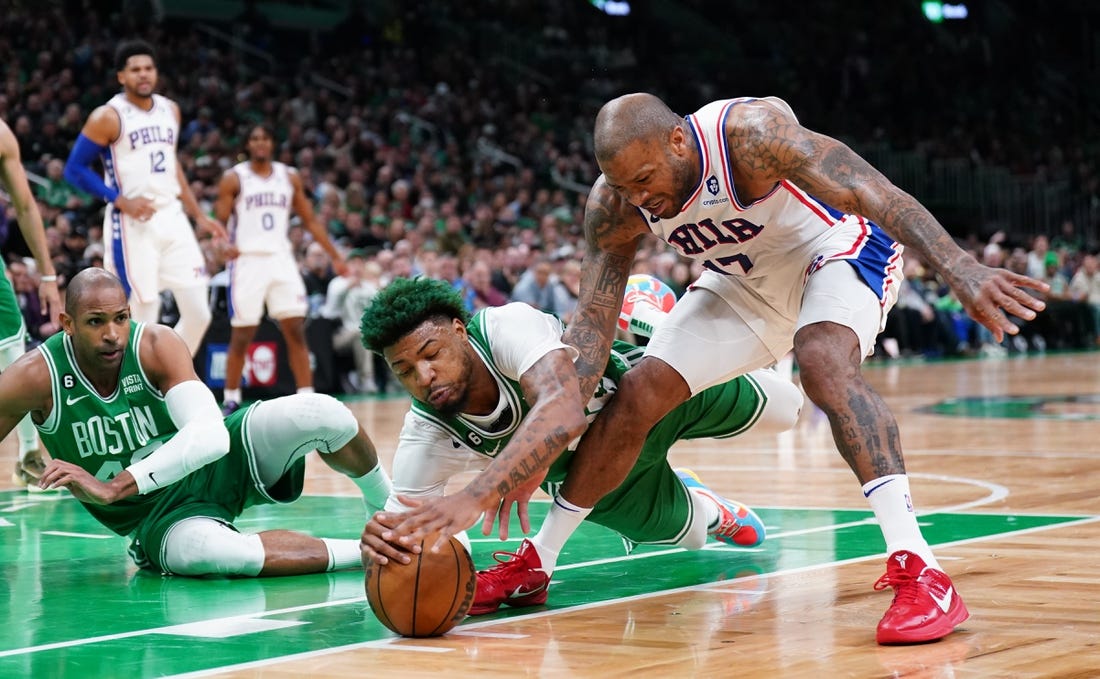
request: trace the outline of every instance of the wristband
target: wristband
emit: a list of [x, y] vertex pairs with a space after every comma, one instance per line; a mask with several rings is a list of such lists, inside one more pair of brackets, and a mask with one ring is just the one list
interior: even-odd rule
[[40, 275], [40, 282], [56, 282], [58, 278], [56, 274], [49, 274], [45, 275]]

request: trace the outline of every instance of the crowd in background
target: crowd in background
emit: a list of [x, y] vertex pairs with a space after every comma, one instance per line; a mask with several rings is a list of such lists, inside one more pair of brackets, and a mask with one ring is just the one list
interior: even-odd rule
[[[245, 51], [209, 37], [199, 22], [158, 18], [152, 3], [75, 0], [10, 9], [0, 39], [0, 114], [15, 130], [44, 217], [51, 254], [62, 280], [83, 267], [102, 264], [102, 204], [72, 188], [60, 175], [65, 157], [89, 113], [118, 90], [110, 57], [119, 39], [139, 34], [157, 45], [160, 92], [179, 102], [183, 116], [179, 146], [181, 166], [208, 212], [222, 172], [239, 162], [248, 125], [267, 121], [277, 130], [277, 159], [299, 169], [317, 215], [350, 260], [347, 276], [334, 278], [325, 253], [298, 224], [290, 232], [310, 297], [310, 317], [333, 320], [332, 346], [355, 366], [347, 387], [362, 391], [386, 390], [384, 371], [363, 355], [357, 340], [358, 314], [374, 292], [396, 277], [423, 275], [451, 281], [472, 310], [520, 300], [568, 319], [576, 302], [583, 246], [581, 227], [586, 190], [598, 173], [589, 145], [596, 108], [608, 97], [634, 88], [655, 91], [685, 113], [714, 98], [750, 93], [779, 93], [790, 101], [805, 124], [858, 145], [883, 139], [936, 156], [957, 155], [1030, 173], [1072, 178], [1075, 189], [1100, 204], [1097, 155], [1077, 139], [1090, 136], [1096, 121], [1061, 104], [1074, 94], [1043, 85], [1069, 55], [1063, 45], [1046, 45], [1049, 63], [1026, 94], [994, 92], [978, 86], [995, 59], [1020, 57], [978, 30], [925, 35], [929, 60], [912, 61], [890, 37], [915, 27], [901, 25], [897, 10], [879, 12], [845, 40], [772, 37], [771, 44], [733, 26], [739, 12], [758, 12], [758, 25], [785, 25], [767, 2], [749, 2], [719, 18], [709, 31], [729, 31], [745, 69], [734, 68], [713, 50], [678, 59], [690, 45], [691, 17], [702, 13], [705, 3], [683, 2], [683, 27], [660, 14], [669, 3], [636, 3], [642, 15], [618, 24], [584, 3], [557, 2], [540, 14], [519, 3], [366, 3], [327, 33], [307, 35], [273, 27], [253, 4], [222, 28], [249, 46]], [[879, 356], [946, 356], [1094, 346], [1100, 333], [1097, 223], [1048, 224], [1049, 237], [1023, 238], [1007, 229], [983, 234], [983, 225], [946, 225], [980, 260], [1049, 281], [1051, 309], [1000, 345], [967, 318], [942, 281], [914, 257], [907, 258], [906, 286], [881, 338]], [[37, 315], [36, 281], [9, 210], [0, 240], [33, 340], [40, 341], [58, 329]], [[680, 295], [700, 270], [655, 239], [644, 244], [635, 269], [661, 277]], [[920, 100], [903, 93], [922, 89], [883, 86], [902, 64], [923, 89]], [[921, 115], [921, 101], [943, 101], [937, 115]], [[213, 248], [207, 249], [211, 274], [225, 268]], [[967, 70], [944, 62], [944, 55], [968, 60]], [[839, 2], [825, 4], [840, 16], [853, 11]], [[524, 42], [488, 44], [505, 33]], [[814, 64], [831, 64], [829, 72], [816, 73]], [[805, 22], [810, 33], [827, 27]], [[1021, 74], [1040, 67], [1020, 63]]]

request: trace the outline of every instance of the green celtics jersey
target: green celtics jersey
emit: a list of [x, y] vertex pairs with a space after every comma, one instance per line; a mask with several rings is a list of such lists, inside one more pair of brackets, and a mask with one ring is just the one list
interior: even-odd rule
[[[459, 445], [463, 445], [482, 455], [495, 457], [507, 444], [531, 408], [524, 398], [519, 381], [503, 374], [492, 351], [485, 320], [486, 309], [474, 314], [467, 328], [470, 343], [489, 370], [499, 387], [503, 403], [492, 422], [478, 422], [473, 418], [462, 415], [442, 415], [425, 403], [413, 398], [412, 409], [415, 414], [445, 430]], [[643, 349], [616, 340], [603, 376], [586, 408], [587, 417], [590, 423], [617, 388], [617, 381], [632, 365], [642, 358]], [[507, 306], [496, 309], [507, 310]]]
[[[52, 457], [78, 465], [103, 482], [109, 481], [134, 462], [148, 456], [178, 431], [170, 416], [163, 396], [145, 374], [139, 360], [139, 348], [144, 329], [144, 324], [132, 321], [128, 344], [123, 357], [115, 390], [110, 396], [101, 396], [78, 367], [70, 337], [64, 333], [56, 333], [38, 347], [46, 362], [50, 373], [53, 407], [44, 422], [37, 427], [43, 443]], [[96, 519], [120, 535], [128, 535], [147, 512], [162, 488], [144, 495], [136, 495], [107, 506], [88, 504], [84, 505]]]

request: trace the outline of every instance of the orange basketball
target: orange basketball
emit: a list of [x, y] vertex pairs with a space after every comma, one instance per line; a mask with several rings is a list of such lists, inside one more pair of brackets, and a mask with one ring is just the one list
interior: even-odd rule
[[367, 565], [365, 587], [370, 608], [381, 623], [398, 634], [408, 637], [429, 637], [443, 635], [464, 618], [475, 596], [476, 574], [471, 557], [462, 544], [454, 537], [436, 554], [429, 550], [438, 537], [434, 533], [421, 541], [421, 553], [412, 557], [410, 563], [404, 564], [393, 561], [381, 566], [372, 561]]

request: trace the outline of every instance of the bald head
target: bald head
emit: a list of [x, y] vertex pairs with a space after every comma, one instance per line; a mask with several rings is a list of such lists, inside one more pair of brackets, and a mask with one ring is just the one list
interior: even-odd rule
[[672, 129], [681, 124], [682, 119], [659, 98], [647, 93], [634, 93], [621, 96], [606, 103], [597, 114], [594, 132], [594, 148], [597, 162], [602, 164], [612, 159], [627, 146], [636, 141], [665, 140]]
[[82, 301], [90, 291], [105, 288], [116, 288], [125, 299], [125, 290], [120, 280], [113, 274], [101, 268], [95, 267], [89, 267], [76, 274], [67, 285], [66, 289], [65, 312], [70, 316], [75, 318]]

